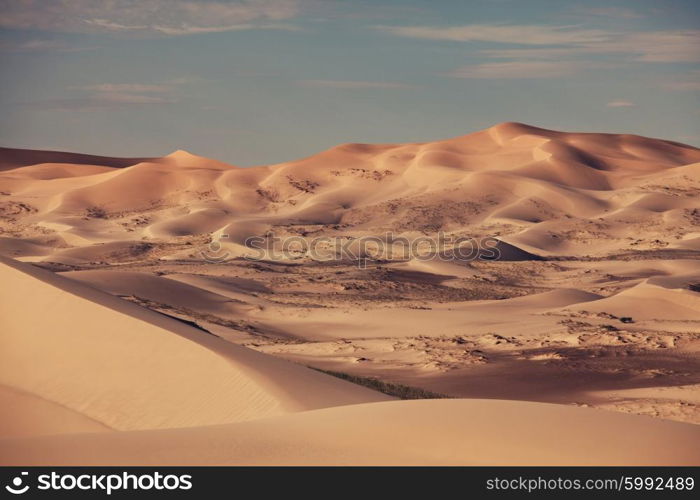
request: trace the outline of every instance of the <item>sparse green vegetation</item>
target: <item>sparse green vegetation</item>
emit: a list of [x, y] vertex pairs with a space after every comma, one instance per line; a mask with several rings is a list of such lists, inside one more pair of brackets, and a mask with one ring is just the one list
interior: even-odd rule
[[442, 399], [449, 398], [449, 396], [419, 388], [398, 384], [383, 381], [373, 377], [364, 377], [341, 372], [326, 370], [310, 367], [315, 370], [377, 391], [392, 396], [405, 400], [420, 399]]

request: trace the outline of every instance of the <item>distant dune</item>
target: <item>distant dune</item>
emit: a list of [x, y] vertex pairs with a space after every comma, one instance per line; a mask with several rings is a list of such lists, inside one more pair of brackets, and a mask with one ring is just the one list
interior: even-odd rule
[[[355, 237], [389, 230], [403, 234], [449, 231], [468, 226], [475, 237], [487, 235], [487, 228], [499, 227], [510, 254], [518, 251], [540, 255], [603, 255], [626, 248], [630, 242], [646, 233], [644, 218], [661, 218], [668, 224], [692, 216], [695, 201], [681, 196], [688, 180], [697, 183], [700, 178], [700, 150], [681, 144], [629, 135], [562, 133], [515, 123], [504, 123], [474, 134], [430, 143], [378, 145], [346, 144], [301, 160], [276, 165], [242, 169], [180, 151], [159, 159], [115, 159], [65, 153], [3, 149], [0, 156], [5, 171], [0, 177], [0, 215], [45, 227], [53, 236], [52, 241], [33, 241], [36, 246], [19, 248], [6, 239], [0, 247], [7, 255], [71, 263], [111, 257], [112, 247], [95, 245], [119, 241], [128, 246], [144, 238], [182, 238], [227, 233], [227, 251], [241, 256], [248, 251], [242, 244], [247, 237], [294, 225], [335, 225]], [[697, 233], [681, 234], [670, 243], [670, 248], [684, 248]], [[171, 249], [174, 258], [188, 255], [180, 246]], [[599, 240], [593, 246], [584, 236], [595, 233]], [[553, 238], [552, 227], [571, 237]], [[649, 248], [650, 233], [636, 248]]]
[[86, 166], [88, 171], [90, 166], [103, 166], [113, 168], [122, 168], [146, 161], [153, 160], [153, 158], [116, 158], [67, 152], [35, 150], [19, 149], [0, 147], [0, 170], [6, 170], [29, 166], [44, 164], [73, 164]]

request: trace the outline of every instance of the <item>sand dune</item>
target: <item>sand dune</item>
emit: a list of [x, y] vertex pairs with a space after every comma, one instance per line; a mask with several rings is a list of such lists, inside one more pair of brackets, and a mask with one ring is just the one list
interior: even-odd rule
[[[697, 451], [698, 427], [594, 410], [553, 405], [487, 400], [442, 400], [384, 403], [385, 396], [237, 346], [46, 271], [3, 259], [2, 274], [9, 293], [3, 294], [3, 352], [1, 398], [5, 404], [0, 463], [17, 465], [236, 464], [414, 464], [603, 465], [695, 464], [700, 458]], [[561, 302], [561, 297], [547, 301], [550, 306]], [[31, 314], [29, 310], [42, 310], [42, 315]]]
[[[340, 380], [236, 346], [179, 322], [78, 283], [28, 265], [2, 260], [2, 357], [0, 383], [10, 388], [42, 399], [116, 430], [175, 427], [232, 422], [308, 409], [388, 399], [382, 395]], [[11, 421], [25, 417], [10, 410], [2, 415]]]
[[104, 166], [114, 168], [121, 168], [148, 160], [147, 158], [115, 158], [66, 152], [33, 150], [6, 148], [0, 148], [0, 170], [5, 170], [34, 165], [50, 163], [57, 164], [96, 166]]
[[97, 271], [79, 271], [63, 273], [62, 275], [119, 296], [134, 296], [163, 304], [167, 304], [179, 307], [187, 307], [209, 313], [223, 315], [239, 315], [245, 312], [246, 304], [234, 299], [214, 293], [165, 277], [160, 277], [145, 273], [130, 272]]
[[633, 316], [639, 319], [654, 319], [697, 320], [700, 316], [700, 295], [696, 292], [680, 289], [671, 289], [646, 283], [641, 283], [612, 297], [603, 299], [586, 304], [587, 309], [593, 311], [604, 311], [622, 316]]
[[[4, 414], [3, 462], [12, 463], [114, 463], [403, 463], [600, 464], [697, 463], [697, 427], [663, 422], [663, 418], [700, 424], [700, 268], [700, 150], [691, 146], [635, 135], [559, 132], [517, 123], [503, 123], [478, 132], [441, 141], [399, 144], [343, 144], [303, 159], [245, 169], [179, 150], [161, 158], [108, 158], [61, 152], [0, 149], [0, 254], [29, 264], [2, 258], [0, 404], [15, 410]], [[473, 401], [381, 402], [391, 398], [300, 365], [385, 380]], [[454, 241], [495, 244], [501, 256], [493, 260], [482, 246], [471, 257], [455, 256]], [[323, 258], [299, 251], [278, 252], [287, 239], [317, 244]], [[430, 243], [407, 255], [398, 238], [444, 242], [430, 259]], [[544, 403], [587, 406], [657, 417], [653, 419]], [[390, 252], [376, 255], [363, 244], [370, 237]], [[356, 257], [339, 251], [344, 244]]]
[[183, 429], [49, 437], [1, 441], [0, 462], [27, 465], [50, 464], [73, 465], [89, 463], [104, 465], [122, 464], [195, 465], [231, 464], [288, 465], [656, 465], [695, 465], [700, 459], [700, 452], [694, 444], [700, 437], [700, 427], [596, 410], [543, 404], [489, 400], [434, 400], [363, 404], [313, 411], [237, 424]]
[[[644, 230], [621, 235], [625, 211], [635, 210], [639, 218], [676, 213], [683, 218], [691, 217], [696, 204], [681, 191], [686, 178], [700, 183], [700, 152], [691, 146], [628, 135], [563, 133], [508, 122], [482, 132], [433, 143], [377, 145], [343, 145], [304, 159], [272, 166], [242, 169], [180, 151], [159, 159], [102, 159], [69, 154], [7, 150], [5, 164], [19, 167], [0, 175], [0, 190], [12, 197], [0, 205], [0, 213], [26, 224], [62, 224], [57, 233], [79, 234], [87, 240], [80, 246], [102, 243], [107, 233], [110, 240], [171, 239], [215, 233], [232, 235], [229, 243], [241, 243], [248, 236], [260, 235], [270, 228], [279, 230], [301, 224], [339, 224], [353, 236], [389, 230], [410, 235], [411, 231], [454, 230], [469, 224], [475, 236], [488, 234], [486, 227], [500, 227], [506, 243], [536, 254], [608, 254], [626, 247], [634, 235], [644, 240]], [[605, 237], [595, 246], [586, 243], [585, 237], [593, 233], [592, 223], [605, 226]], [[99, 234], [85, 234], [84, 227], [99, 223]], [[180, 256], [181, 247], [170, 250]], [[575, 236], [562, 238], [562, 232]]]
[[102, 432], [108, 432], [113, 430], [101, 423], [88, 417], [84, 414], [38, 396], [20, 391], [15, 388], [0, 386], [0, 403], [5, 410], [5, 414], [0, 418], [2, 425], [0, 432], [0, 438], [45, 435]]

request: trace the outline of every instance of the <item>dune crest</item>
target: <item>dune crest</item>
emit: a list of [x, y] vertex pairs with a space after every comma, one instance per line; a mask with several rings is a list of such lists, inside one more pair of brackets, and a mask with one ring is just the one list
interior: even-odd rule
[[[70, 240], [72, 246], [85, 247], [105, 242], [105, 233], [111, 241], [203, 236], [218, 232], [223, 235], [231, 222], [256, 221], [250, 232], [238, 236], [236, 243], [274, 228], [300, 224], [341, 225], [344, 233], [357, 237], [388, 229], [398, 233], [452, 231], [468, 225], [475, 236], [488, 234], [488, 228], [499, 227], [508, 244], [542, 255], [565, 252], [570, 255], [601, 253], [568, 237], [567, 241], [551, 241], [541, 232], [548, 225], [556, 225], [559, 231], [585, 231], [589, 220], [615, 226], [606, 232], [601, 251], [606, 255], [629, 245], [629, 237], [618, 220], [623, 213], [637, 220], [644, 216], [676, 218], [695, 206], [683, 199], [683, 184], [687, 178], [700, 179], [700, 151], [689, 146], [654, 139], [625, 135], [556, 132], [518, 123], [503, 123], [481, 132], [430, 143], [372, 145], [348, 143], [306, 158], [277, 165], [241, 169], [179, 150], [159, 159], [105, 159], [60, 153], [5, 150], [5, 164], [16, 167], [0, 175], [0, 212], [18, 223], [40, 226]], [[36, 252], [35, 259], [51, 260], [45, 254], [54, 252], [50, 247]], [[178, 245], [172, 252], [179, 256], [183, 248]], [[239, 253], [245, 250], [234, 246], [231, 251]], [[683, 176], [676, 175], [676, 169], [684, 169]], [[94, 258], [94, 252], [87, 252], [86, 259]], [[22, 258], [30, 257], [24, 248]]]

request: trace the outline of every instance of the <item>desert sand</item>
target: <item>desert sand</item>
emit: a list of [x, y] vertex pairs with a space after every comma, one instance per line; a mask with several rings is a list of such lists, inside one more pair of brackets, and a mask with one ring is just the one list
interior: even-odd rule
[[[61, 152], [0, 149], [0, 270], [2, 274], [0, 398], [3, 407], [0, 461], [7, 463], [337, 464], [700, 464], [700, 292], [700, 150], [687, 145], [631, 135], [556, 132], [517, 123], [504, 123], [479, 132], [438, 142], [399, 144], [344, 144], [304, 159], [276, 165], [242, 168], [179, 151], [161, 158], [109, 158]], [[494, 238], [502, 257], [496, 260], [405, 257], [400, 248], [390, 257], [316, 259], [299, 251], [276, 256], [269, 249], [270, 235], [309, 242], [320, 237], [355, 244], [368, 236], [386, 239], [386, 233], [408, 238]], [[403, 401], [307, 367], [410, 386], [454, 399]], [[250, 236], [266, 242], [264, 253], [250, 245]], [[337, 256], [327, 244], [323, 255]]]
[[700, 437], [699, 426], [598, 410], [539, 403], [470, 399], [440, 399], [369, 403], [290, 414], [283, 416], [224, 425], [141, 431], [71, 434], [3, 440], [3, 454], [0, 463], [81, 465], [87, 463], [106, 465], [404, 465], [685, 465], [698, 463], [700, 453], [694, 444]]

